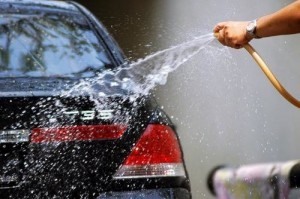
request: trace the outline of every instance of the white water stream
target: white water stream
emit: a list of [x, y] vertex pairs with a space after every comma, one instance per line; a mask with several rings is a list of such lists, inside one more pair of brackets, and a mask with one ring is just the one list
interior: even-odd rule
[[125, 95], [124, 90], [128, 91], [129, 90], [134, 94], [129, 96], [131, 100], [135, 100], [139, 95], [146, 95], [157, 85], [165, 85], [169, 73], [175, 70], [180, 66], [202, 50], [209, 46], [209, 45], [214, 39], [213, 34], [207, 34], [195, 38], [192, 40], [155, 53], [145, 57], [123, 67], [118, 68], [116, 71], [106, 71], [93, 79], [88, 81], [83, 81], [72, 88], [67, 94], [72, 94], [80, 92], [82, 94], [85, 92], [94, 95], [94, 88], [98, 89], [100, 88], [101, 92], [98, 96], [115, 95], [113, 94]]

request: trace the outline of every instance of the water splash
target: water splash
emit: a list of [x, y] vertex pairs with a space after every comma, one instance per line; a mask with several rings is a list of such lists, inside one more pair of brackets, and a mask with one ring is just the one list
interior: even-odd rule
[[101, 97], [115, 95], [127, 95], [129, 90], [131, 100], [132, 100], [141, 95], [148, 95], [151, 90], [157, 85], [164, 85], [167, 81], [168, 74], [176, 69], [202, 50], [209, 46], [209, 45], [214, 39], [213, 34], [207, 34], [197, 37], [192, 40], [170, 48], [157, 52], [130, 64], [123, 65], [114, 71], [107, 71], [92, 79], [82, 81], [69, 90], [66, 94], [86, 94], [94, 96], [95, 92], [101, 90], [96, 97], [100, 96]]
[[[208, 34], [196, 38], [192, 40], [176, 46], [157, 52], [137, 61], [132, 63], [128, 69], [128, 76], [131, 76], [132, 80], [136, 83], [135, 93], [146, 94], [153, 88], [158, 84], [163, 85], [166, 83], [167, 79], [169, 73], [177, 69], [181, 65], [198, 53], [207, 46], [210, 42], [214, 40], [214, 36], [212, 34]], [[120, 70], [118, 74], [125, 71]]]
[[[63, 126], [72, 124], [73, 121], [77, 120], [77, 116], [66, 117], [66, 111], [76, 112], [83, 107], [76, 104], [84, 104], [84, 101], [94, 101], [96, 110], [93, 114], [100, 110], [114, 110], [113, 118], [105, 121], [105, 123], [120, 124], [128, 124], [132, 125], [131, 121], [135, 118], [136, 128], [145, 124], [137, 117], [144, 109], [138, 110], [142, 100], [136, 98], [149, 94], [150, 90], [159, 84], [165, 84], [169, 73], [175, 70], [184, 63], [204, 49], [211, 50], [211, 43], [214, 39], [213, 34], [207, 34], [196, 38], [190, 41], [158, 52], [130, 64], [121, 66], [114, 71], [106, 71], [97, 77], [83, 80], [61, 95], [59, 99], [49, 97], [45, 99], [35, 102], [31, 101], [32, 105], [30, 112], [32, 113], [31, 124], [35, 126], [48, 126], [55, 129]], [[102, 148], [98, 149], [88, 143], [83, 143], [77, 142], [69, 144], [64, 142], [50, 143], [45, 142], [41, 145], [30, 145], [28, 150], [30, 155], [24, 165], [26, 172], [23, 177], [25, 182], [33, 182], [28, 184], [28, 191], [30, 188], [30, 193], [24, 192], [25, 196], [20, 198], [27, 198], [40, 197], [43, 195], [50, 197], [67, 197], [72, 198], [76, 194], [80, 193], [83, 198], [88, 198], [93, 189], [91, 185], [92, 180], [88, 176], [98, 174], [100, 166], [95, 169], [86, 169], [85, 165], [100, 165], [104, 167], [107, 166], [101, 163]], [[54, 175], [60, 170], [66, 170], [65, 174], [69, 176], [76, 176], [69, 179], [64, 179]], [[67, 185], [66, 189], [52, 191], [49, 186], [57, 187], [63, 185]], [[87, 159], [85, 155], [87, 150], [92, 150], [95, 155], [94, 157]], [[75, 94], [82, 96], [86, 95], [89, 99], [81, 98], [64, 98]], [[107, 154], [114, 152], [115, 148], [105, 150]], [[103, 182], [108, 180], [105, 175], [98, 181]], [[108, 166], [113, 168], [116, 164], [107, 162]], [[24, 111], [19, 117], [24, 117], [28, 111]], [[117, 95], [117, 99], [108, 99], [114, 95]], [[103, 191], [98, 188], [94, 191], [95, 193]], [[71, 153], [73, 160], [69, 159]], [[84, 124], [89, 124], [90, 120], [86, 123], [82, 122]], [[45, 179], [40, 177], [45, 175]]]

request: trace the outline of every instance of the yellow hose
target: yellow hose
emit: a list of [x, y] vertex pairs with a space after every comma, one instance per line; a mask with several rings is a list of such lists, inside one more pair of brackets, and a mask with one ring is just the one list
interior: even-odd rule
[[[281, 84], [270, 70], [264, 61], [261, 57], [256, 51], [250, 44], [245, 44], [243, 47], [246, 49], [256, 62], [273, 85], [282, 96], [288, 101], [295, 106], [299, 108], [300, 108], [300, 101], [298, 100], [289, 93]], [[218, 38], [218, 33], [214, 33], [215, 37]]]

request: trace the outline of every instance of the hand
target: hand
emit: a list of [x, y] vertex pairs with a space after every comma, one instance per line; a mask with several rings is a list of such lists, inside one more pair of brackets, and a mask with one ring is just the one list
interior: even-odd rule
[[242, 46], [248, 43], [253, 39], [248, 37], [247, 38], [246, 29], [246, 28], [249, 22], [244, 21], [240, 22], [234, 22], [230, 21], [228, 22], [222, 22], [217, 24], [214, 28], [214, 33], [218, 33], [218, 38], [217, 38], [223, 45], [238, 49], [244, 47]]

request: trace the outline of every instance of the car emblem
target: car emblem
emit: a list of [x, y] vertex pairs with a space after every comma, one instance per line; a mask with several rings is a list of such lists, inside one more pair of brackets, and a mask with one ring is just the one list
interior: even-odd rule
[[80, 116], [80, 119], [84, 121], [96, 119], [95, 118], [103, 119], [104, 120], [108, 120], [113, 118], [113, 110], [103, 110], [97, 111], [98, 113], [98, 115], [96, 115], [96, 111], [94, 110], [83, 110], [81, 111], [64, 111], [63, 114], [74, 117], [79, 116]]

